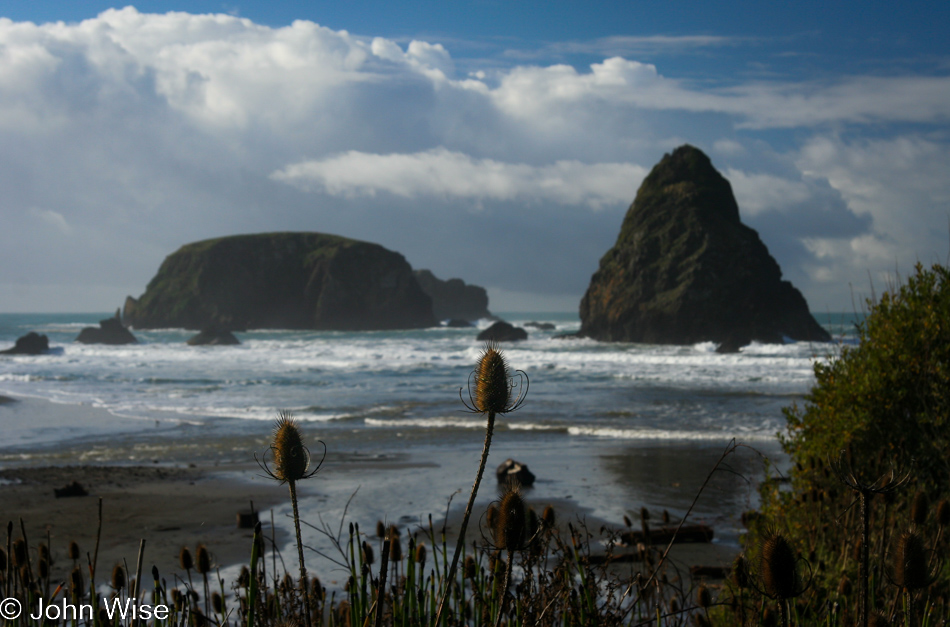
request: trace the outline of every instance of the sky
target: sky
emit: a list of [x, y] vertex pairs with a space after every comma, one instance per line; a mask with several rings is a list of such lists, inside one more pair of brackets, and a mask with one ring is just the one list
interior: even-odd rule
[[641, 181], [664, 154], [687, 142], [702, 149], [733, 186], [744, 222], [754, 228], [814, 312], [861, 311], [864, 298], [912, 272], [915, 264], [947, 263], [950, 242], [950, 3], [623, 1], [586, 2], [506, 0], [289, 2], [143, 1], [133, 6], [74, 0], [60, 2], [16, 1], [0, 4], [0, 312], [108, 312], [143, 291], [165, 257], [188, 242], [233, 234], [276, 231], [320, 231], [377, 243], [403, 254], [412, 266], [487, 287], [492, 311], [575, 311], [601, 256], [612, 246]]

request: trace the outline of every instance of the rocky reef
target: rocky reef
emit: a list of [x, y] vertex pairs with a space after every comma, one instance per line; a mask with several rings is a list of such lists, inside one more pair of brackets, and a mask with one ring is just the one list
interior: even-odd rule
[[101, 320], [98, 327], [86, 327], [81, 330], [75, 341], [84, 344], [97, 344], [118, 345], [133, 344], [138, 342], [134, 335], [123, 324], [120, 318], [120, 312], [117, 310], [114, 317]]
[[140, 298], [127, 298], [123, 312], [125, 322], [139, 329], [177, 327], [199, 330], [211, 327], [232, 330], [270, 328], [328, 330], [378, 330], [423, 328], [437, 325], [430, 297], [423, 291], [404, 257], [379, 245], [321, 233], [285, 232], [224, 237], [187, 244], [166, 258]]
[[423, 269], [413, 272], [420, 286], [432, 299], [433, 312], [436, 318], [440, 320], [450, 319], [472, 321], [491, 317], [488, 307], [488, 297], [485, 289], [475, 285], [470, 285], [458, 278], [452, 278], [444, 281], [436, 277], [430, 270]]
[[782, 271], [755, 231], [742, 223], [730, 183], [715, 169], [707, 156], [695, 147], [685, 145], [664, 156], [645, 179], [624, 219], [616, 244], [603, 256], [580, 305], [581, 328], [578, 335], [599, 340], [668, 344], [689, 344], [708, 340], [734, 348], [754, 341], [777, 343], [786, 340], [829, 341], [831, 336], [811, 317], [804, 296], [789, 282], [782, 279]]

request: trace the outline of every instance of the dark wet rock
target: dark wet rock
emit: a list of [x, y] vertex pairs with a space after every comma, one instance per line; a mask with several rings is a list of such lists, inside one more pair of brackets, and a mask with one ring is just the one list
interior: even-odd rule
[[191, 243], [167, 257], [140, 299], [126, 298], [124, 319], [135, 328], [175, 328], [202, 329], [212, 325], [232, 329], [378, 330], [424, 328], [437, 325], [430, 298], [420, 287], [406, 258], [379, 245], [326, 234], [289, 232], [233, 236]]
[[86, 344], [99, 344], [120, 345], [137, 343], [137, 339], [134, 336], [123, 324], [119, 317], [119, 312], [117, 311], [115, 317], [101, 320], [98, 327], [87, 327], [81, 330], [80, 334], [77, 337], [75, 341]]
[[452, 328], [470, 328], [474, 326], [472, 323], [467, 320], [461, 319], [453, 318], [446, 321], [444, 326]]
[[54, 494], [55, 498], [80, 497], [89, 496], [87, 491], [78, 481], [74, 481], [61, 488], [54, 488]]
[[712, 165], [707, 155], [687, 144], [664, 156], [643, 182], [625, 218], [615, 246], [604, 255], [580, 306], [581, 336], [600, 340], [668, 344], [690, 344], [705, 341], [743, 345], [753, 342], [781, 343], [786, 338], [807, 341], [830, 341], [830, 335], [812, 318], [803, 295], [782, 277], [782, 271], [754, 230], [742, 224], [730, 184]]
[[44, 334], [40, 334], [31, 331], [25, 335], [18, 338], [13, 347], [0, 352], [0, 354], [15, 355], [38, 355], [47, 353], [49, 350], [49, 344], [48, 337]]
[[497, 481], [501, 484], [508, 484], [514, 486], [532, 486], [536, 478], [526, 465], [509, 458], [497, 467], [496, 472]]
[[478, 334], [477, 339], [485, 341], [517, 341], [527, 339], [528, 335], [526, 331], [520, 327], [516, 327], [504, 321], [498, 321]]
[[555, 330], [556, 326], [552, 323], [532, 321], [524, 323], [524, 328], [534, 328], [540, 330]]
[[491, 317], [488, 307], [488, 297], [485, 289], [475, 285], [468, 285], [462, 279], [452, 278], [444, 281], [434, 276], [430, 270], [422, 269], [413, 272], [420, 286], [432, 299], [433, 312], [437, 319], [442, 320], [453, 318], [472, 321]]
[[745, 345], [742, 341], [735, 338], [727, 338], [718, 345], [716, 349], [716, 353], [721, 354], [732, 354], [739, 353], [741, 348]]
[[209, 327], [202, 330], [201, 332], [187, 340], [187, 345], [197, 346], [208, 345], [212, 346], [227, 345], [237, 345], [241, 343], [233, 334], [230, 330], [214, 327]]

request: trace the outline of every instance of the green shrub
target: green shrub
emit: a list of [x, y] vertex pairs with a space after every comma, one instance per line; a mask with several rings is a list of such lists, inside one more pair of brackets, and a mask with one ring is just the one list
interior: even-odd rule
[[950, 276], [946, 267], [935, 265], [928, 270], [918, 264], [915, 274], [895, 291], [884, 293], [858, 328], [860, 343], [856, 346], [843, 348], [839, 357], [830, 362], [818, 362], [815, 367], [816, 382], [803, 407], [794, 406], [784, 411], [789, 425], [781, 443], [792, 460], [803, 464], [824, 462], [837, 457], [841, 450], [848, 449], [856, 472], [866, 480], [873, 480], [893, 464], [911, 472], [916, 480], [939, 492], [950, 484], [948, 404], [950, 400]]
[[[935, 503], [950, 497], [950, 419], [950, 270], [938, 264], [926, 269], [918, 264], [913, 275], [869, 305], [868, 315], [858, 326], [858, 344], [843, 347], [836, 358], [815, 363], [816, 382], [803, 404], [786, 408], [787, 430], [779, 437], [791, 462], [790, 481], [768, 480], [761, 486], [761, 515], [751, 517], [750, 531], [743, 540], [748, 561], [757, 565], [764, 540], [777, 530], [785, 535], [802, 562], [800, 567], [807, 582], [803, 594], [790, 607], [794, 624], [854, 624], [863, 614], [860, 589], [867, 589], [869, 611], [889, 614], [902, 604], [913, 608], [914, 595], [909, 593], [905, 603], [895, 579], [894, 558], [899, 552], [898, 541], [906, 530], [915, 529], [933, 559], [933, 582], [928, 589], [927, 620], [950, 619], [950, 569], [943, 557], [950, 552], [943, 517], [910, 506], [913, 500]], [[858, 496], [864, 490], [870, 527], [864, 534]], [[722, 608], [716, 624], [734, 624], [738, 610]], [[743, 612], [765, 612], [771, 603], [761, 599], [741, 607]], [[741, 590], [733, 589], [732, 598], [743, 600]], [[862, 566], [863, 554], [870, 560], [867, 570]]]

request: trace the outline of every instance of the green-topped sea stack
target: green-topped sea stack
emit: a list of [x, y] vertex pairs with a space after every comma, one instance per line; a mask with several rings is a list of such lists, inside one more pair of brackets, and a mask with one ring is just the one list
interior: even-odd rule
[[287, 232], [232, 236], [190, 243], [167, 257], [140, 299], [127, 298], [123, 313], [125, 323], [139, 329], [176, 327], [190, 329], [221, 328], [234, 330], [249, 329], [376, 330], [424, 328], [437, 325], [430, 297], [423, 292], [404, 257], [379, 245], [321, 233]]
[[778, 344], [786, 338], [802, 341], [830, 341], [830, 336], [810, 314], [804, 297], [790, 282], [782, 280], [782, 271], [754, 230], [742, 224], [730, 183], [715, 169], [707, 156], [695, 147], [685, 145], [664, 156], [645, 179], [624, 219], [616, 244], [602, 258], [580, 306], [581, 328], [578, 335], [599, 340], [665, 344], [690, 344], [710, 340], [724, 347], [738, 347], [753, 341]]

